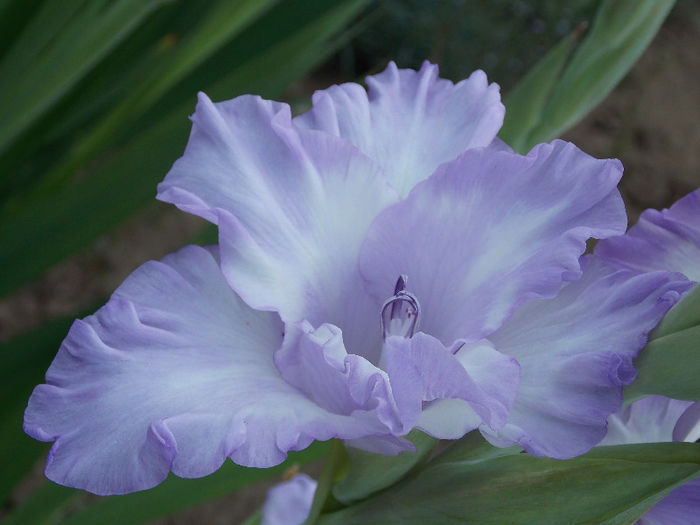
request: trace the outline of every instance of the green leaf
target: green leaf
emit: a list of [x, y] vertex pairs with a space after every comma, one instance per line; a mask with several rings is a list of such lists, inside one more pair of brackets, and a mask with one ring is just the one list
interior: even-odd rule
[[522, 448], [515, 446], [503, 448], [495, 447], [485, 440], [478, 431], [472, 431], [460, 439], [452, 443], [436, 457], [431, 461], [431, 465], [442, 463], [448, 463], [457, 461], [462, 463], [473, 462], [475, 463], [501, 457], [520, 454], [522, 452]]
[[658, 339], [674, 333], [680, 332], [687, 329], [700, 326], [700, 286], [695, 286], [669, 311], [652, 334], [650, 338], [652, 340]]
[[674, 4], [674, 0], [606, 0], [599, 9], [591, 31], [576, 51], [553, 91], [551, 98], [542, 112], [539, 125], [532, 130], [523, 148], [527, 150], [535, 144], [548, 141], [559, 136], [585, 116], [610, 93], [631, 68], [651, 41]]
[[413, 431], [406, 437], [414, 444], [417, 449], [415, 453], [404, 453], [398, 456], [386, 456], [374, 454], [351, 448], [347, 450], [350, 461], [348, 473], [333, 488], [333, 496], [339, 501], [346, 504], [366, 498], [372, 494], [392, 485], [402, 478], [429, 455], [439, 441], [419, 431]]
[[303, 525], [313, 525], [322, 511], [336, 508], [337, 503], [333, 498], [331, 494], [331, 488], [348, 462], [348, 457], [344, 445], [339, 439], [332, 440], [331, 448], [325, 459], [322, 471], [319, 477], [309, 513]]
[[139, 79], [139, 83], [74, 146], [65, 161], [57, 166], [43, 178], [39, 189], [34, 191], [47, 191], [76, 172], [79, 167], [92, 158], [107, 145], [125, 124], [136, 120], [164, 94], [221, 47], [243, 28], [269, 8], [275, 0], [239, 0], [235, 3], [228, 0], [222, 0], [209, 6], [206, 15], [184, 40], [174, 48], [174, 52], [167, 56], [152, 62], [150, 70]]
[[562, 40], [539, 61], [518, 83], [508, 94], [505, 100], [506, 112], [503, 126], [498, 135], [517, 152], [523, 154], [527, 153], [528, 148], [527, 139], [532, 129], [540, 124], [543, 109], [560, 77], [570, 53], [585, 27], [581, 26]]
[[[271, 32], [270, 38], [274, 38], [274, 45], [268, 47], [253, 60], [241, 62], [235, 71], [213, 84], [207, 91], [213, 100], [231, 98], [231, 92], [240, 93], [255, 93], [265, 97], [272, 97], [281, 93], [292, 81], [308, 71], [328, 57], [353, 35], [352, 29], [345, 32], [340, 32], [369, 2], [369, 0], [345, 0], [341, 1], [323, 0], [287, 0], [278, 9], [272, 10], [266, 24], [256, 25], [241, 35], [242, 42], [238, 52], [245, 55], [247, 47], [245, 40], [253, 38], [256, 32]], [[303, 13], [308, 19], [306, 25], [301, 25], [298, 18]], [[281, 28], [285, 28], [290, 32], [283, 39], [279, 39]]]
[[682, 300], [673, 307], [651, 335], [649, 342], [641, 352], [635, 362], [638, 373], [637, 379], [629, 386], [624, 389], [625, 401], [629, 403], [650, 395], [663, 395], [671, 398], [695, 401], [700, 400], [700, 324], [700, 286], [695, 286]]
[[[30, 131], [33, 140], [30, 147], [41, 148], [69, 137], [69, 145], [76, 138], [80, 138], [133, 91], [144, 88], [144, 82], [158, 67], [163, 68], [171, 63], [171, 59], [199, 28], [211, 8], [203, 9], [201, 5], [177, 1], [165, 5], [146, 20], [125, 40], [108, 55], [50, 112], [45, 115]], [[191, 96], [192, 90], [188, 88], [186, 96]], [[174, 87], [176, 91], [182, 83], [177, 83]], [[160, 110], [159, 115], [168, 112]], [[174, 103], [169, 109], [179, 105]]]
[[638, 376], [634, 383], [625, 389], [625, 398], [628, 403], [649, 395], [661, 395], [672, 398], [694, 401], [700, 400], [699, 362], [700, 352], [700, 326], [691, 328], [662, 337], [649, 342], [635, 362], [638, 372]]
[[445, 460], [428, 464], [424, 469], [385, 491], [357, 505], [321, 517], [318, 523], [323, 525], [382, 524], [483, 524], [588, 523], [619, 525], [632, 523], [674, 488], [700, 475], [700, 445], [687, 443], [660, 443], [597, 448], [583, 456], [565, 461], [540, 458], [520, 453], [485, 459], [467, 455], [462, 459], [457, 455]]
[[[157, 184], [184, 149], [190, 126], [187, 116], [191, 113], [194, 102], [194, 97], [144, 130], [137, 133], [119, 149], [111, 152], [108, 160], [92, 169], [92, 176], [65, 186], [51, 195], [33, 200], [14, 215], [0, 224], [0, 245], [4, 247], [0, 254], [0, 296], [36, 277], [51, 265], [86, 245], [102, 233], [111, 229], [154, 197]], [[326, 1], [313, 3], [315, 10], [309, 11], [307, 19], [296, 17], [290, 9], [304, 2], [286, 1], [268, 15], [276, 18], [283, 15], [292, 20], [287, 33], [275, 32], [275, 44], [253, 55], [230, 57], [227, 66], [231, 72], [204, 89], [214, 98], [229, 98], [245, 92], [259, 93], [268, 97], [279, 95], [295, 79], [307, 71], [334, 50], [338, 42], [331, 39], [366, 4], [368, 0], [348, 0], [341, 2]], [[230, 64], [238, 61], [238, 66], [231, 69]]]
[[46, 50], [53, 40], [64, 30], [69, 26], [71, 19], [79, 15], [80, 11], [85, 8], [85, 0], [67, 0], [59, 4], [54, 2], [45, 2], [31, 13], [31, 17], [26, 25], [3, 56], [0, 62], [0, 78], [10, 79], [26, 72], [33, 62], [39, 60], [41, 52]]
[[[142, 20], [168, 0], [119, 0], [105, 5], [101, 2], [88, 3], [73, 16], [68, 24], [62, 27], [60, 32], [40, 49], [28, 69], [22, 69], [14, 56], [25, 57], [21, 49], [15, 53], [9, 52], [9, 66], [0, 69], [0, 85], [5, 86], [3, 96], [0, 100], [0, 152], [5, 151], [31, 124], [56, 103], [91, 70], [94, 66], [135, 29]], [[52, 18], [43, 14], [56, 8], [49, 2], [39, 14], [39, 24], [28, 24], [29, 37], [20, 37], [17, 42], [21, 45], [23, 41], [41, 38], [42, 31], [51, 31]]]
[[18, 37], [27, 24], [29, 19], [37, 12], [42, 0], [0, 0], [0, 59], [7, 53], [11, 45]]

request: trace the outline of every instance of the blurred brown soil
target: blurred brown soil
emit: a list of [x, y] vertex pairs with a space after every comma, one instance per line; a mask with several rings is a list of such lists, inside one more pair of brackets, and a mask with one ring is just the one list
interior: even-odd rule
[[598, 157], [615, 157], [622, 160], [625, 170], [620, 187], [627, 206], [631, 224], [645, 208], [664, 208], [700, 186], [700, 68], [700, 34], [689, 28], [665, 26], [630, 73], [596, 110], [564, 136], [592, 155]]
[[[644, 208], [666, 208], [680, 197], [700, 186], [700, 36], [690, 28], [663, 27], [663, 29], [627, 78], [592, 114], [564, 136], [595, 157], [618, 157], [623, 161], [625, 172], [621, 186], [632, 224]], [[159, 258], [185, 244], [202, 224], [201, 220], [159, 203], [154, 203], [114, 232], [102, 237], [89, 249], [57, 265], [42, 278], [0, 302], [0, 342], [47, 321], [63, 317], [106, 297], [129, 273], [146, 260]], [[259, 488], [251, 488], [219, 501], [191, 509], [176, 516], [154, 521], [153, 525], [220, 524], [238, 523], [262, 503], [264, 491]]]
[[129, 273], [149, 259], [158, 259], [184, 245], [203, 225], [204, 221], [194, 216], [180, 212], [174, 207], [155, 201], [133, 216], [117, 230], [101, 237], [88, 249], [69, 258], [54, 266], [41, 278], [0, 301], [0, 342], [48, 321], [59, 319], [86, 308], [98, 301], [107, 298]]

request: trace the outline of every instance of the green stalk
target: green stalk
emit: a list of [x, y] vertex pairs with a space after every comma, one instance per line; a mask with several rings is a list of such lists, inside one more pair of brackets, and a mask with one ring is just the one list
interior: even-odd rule
[[340, 440], [334, 439], [322, 470], [309, 514], [303, 525], [314, 525], [323, 511], [327, 511], [336, 510], [340, 505], [331, 494], [332, 487], [342, 473], [344, 467], [347, 463], [347, 453], [344, 446]]

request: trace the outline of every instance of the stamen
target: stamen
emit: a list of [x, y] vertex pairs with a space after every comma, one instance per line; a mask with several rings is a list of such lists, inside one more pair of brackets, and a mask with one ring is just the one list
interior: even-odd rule
[[395, 295], [402, 291], [404, 291], [406, 287], [407, 281], [407, 275], [403, 274], [402, 273], [397, 280], [395, 287], [394, 293]]
[[384, 302], [381, 309], [380, 321], [383, 339], [393, 335], [411, 338], [417, 330], [420, 312], [420, 305], [417, 299], [412, 293], [405, 291], [407, 280], [407, 275], [400, 275], [396, 283], [395, 290], [395, 294]]

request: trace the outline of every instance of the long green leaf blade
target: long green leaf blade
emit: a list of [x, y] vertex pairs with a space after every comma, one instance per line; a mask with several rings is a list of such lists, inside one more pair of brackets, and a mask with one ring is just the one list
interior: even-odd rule
[[141, 79], [139, 84], [126, 96], [105, 116], [74, 146], [67, 159], [56, 167], [43, 179], [39, 189], [34, 191], [47, 191], [72, 174], [106, 146], [119, 132], [125, 124], [136, 120], [145, 110], [149, 108], [165, 93], [245, 27], [270, 7], [276, 0], [240, 0], [236, 2], [223, 0], [210, 7], [206, 16], [187, 38], [177, 46], [175, 51], [165, 59], [153, 63], [152, 69]]
[[625, 400], [629, 403], [649, 395], [661, 395], [677, 399], [700, 401], [700, 325], [700, 286], [695, 286], [680, 302], [675, 305], [651, 335], [649, 342], [639, 355], [635, 363], [638, 373], [637, 379], [625, 389]]
[[644, 349], [635, 363], [638, 370], [638, 377], [625, 391], [626, 401], [631, 402], [647, 395], [662, 395], [676, 399], [680, 399], [696, 401], [700, 400], [700, 384], [698, 370], [700, 347], [700, 325], [651, 341]]
[[438, 461], [397, 485], [358, 505], [321, 517], [319, 523], [323, 525], [420, 524], [428, 523], [455, 524], [529, 525], [535, 523], [567, 524], [592, 523], [608, 525], [631, 524], [674, 488], [700, 475], [700, 444], [680, 443], [658, 443], [598, 448], [583, 456], [565, 461], [516, 454], [482, 460], [453, 458], [449, 461]]
[[524, 149], [559, 136], [582, 118], [600, 102], [619, 82], [631, 68], [656, 34], [674, 4], [674, 0], [606, 0], [599, 10], [591, 31], [575, 53], [554, 90], [551, 99], [542, 112], [539, 125], [532, 130]]
[[66, 29], [26, 74], [17, 79], [8, 74], [9, 78], [0, 78], [0, 82], [5, 88], [0, 104], [0, 153], [5, 151], [19, 135], [59, 100], [111, 50], [134, 30], [143, 19], [168, 0], [122, 0], [112, 4], [102, 12], [96, 13], [91, 10], [73, 20], [70, 28]]
[[[171, 165], [182, 154], [190, 126], [186, 116], [192, 112], [193, 98], [135, 136], [91, 177], [86, 180], [68, 185], [50, 196], [36, 200], [0, 225], [0, 245], [4, 247], [0, 255], [0, 297], [36, 276], [51, 265], [86, 245], [100, 234], [112, 228], [155, 196], [155, 187]], [[242, 56], [238, 68], [208, 87], [202, 85], [213, 98], [229, 98], [245, 92], [258, 93], [268, 97], [279, 95], [292, 81], [311, 68], [336, 48], [331, 39], [366, 4], [368, 0], [350, 0], [336, 2], [322, 1], [321, 17], [316, 14], [309, 20], [296, 19], [297, 24], [273, 46], [254, 56]], [[280, 5], [287, 12], [294, 2]]]
[[551, 50], [522, 78], [505, 99], [506, 112], [503, 126], [499, 133], [499, 137], [512, 147], [515, 151], [523, 154], [527, 153], [527, 139], [532, 130], [539, 124], [542, 117], [542, 111], [560, 77], [570, 53], [584, 28], [579, 28], [562, 40]]
[[700, 286], [696, 286], [691, 290], [670, 310], [651, 335], [650, 340], [658, 339], [671, 334], [695, 327], [700, 325]]
[[18, 38], [14, 40], [11, 48], [4, 54], [0, 63], [0, 76], [5, 82], [12, 81], [31, 67], [41, 52], [45, 50], [70, 21], [73, 17], [78, 15], [79, 11], [85, 7], [85, 0], [70, 0], [59, 3], [55, 2], [44, 2], [34, 14], [27, 26]]
[[366, 498], [372, 494], [388, 487], [400, 480], [412, 469], [428, 456], [439, 441], [419, 431], [414, 431], [406, 437], [414, 444], [417, 449], [415, 453], [405, 453], [398, 456], [385, 456], [373, 454], [352, 448], [348, 449], [350, 464], [349, 470], [344, 478], [333, 486], [333, 496], [338, 500], [344, 503], [349, 503]]

